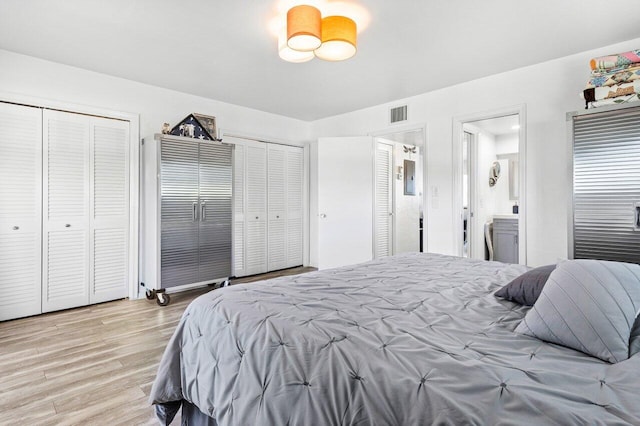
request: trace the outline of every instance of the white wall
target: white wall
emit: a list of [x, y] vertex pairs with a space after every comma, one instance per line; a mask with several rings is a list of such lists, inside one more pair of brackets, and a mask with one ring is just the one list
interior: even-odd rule
[[[501, 166], [501, 175], [496, 185], [496, 214], [512, 214], [513, 210], [513, 205], [517, 202], [514, 200], [510, 200], [509, 186], [511, 169], [510, 171], [509, 161], [506, 157], [498, 160]], [[497, 135], [495, 141], [495, 145], [496, 155], [513, 154], [518, 154], [519, 146], [519, 142], [518, 133], [508, 135]], [[515, 172], [517, 176], [517, 170]]]
[[499, 162], [501, 169], [500, 177], [497, 181], [495, 186], [492, 188], [494, 192], [494, 215], [501, 215], [512, 214], [515, 201], [510, 201], [509, 186], [509, 160], [505, 158], [493, 160]]
[[[175, 123], [192, 111], [216, 116], [222, 129], [295, 142], [314, 140], [322, 136], [354, 136], [395, 129], [388, 126], [388, 107], [407, 102], [412, 125], [427, 124], [427, 173], [428, 187], [424, 190], [427, 242], [426, 250], [453, 254], [457, 252], [453, 229], [452, 124], [454, 117], [525, 104], [527, 125], [527, 246], [528, 264], [533, 265], [552, 263], [567, 256], [567, 225], [570, 178], [567, 166], [569, 162], [566, 131], [566, 112], [583, 109], [583, 101], [577, 96], [589, 75], [589, 61], [592, 57], [636, 49], [640, 44], [640, 38], [442, 89], [310, 123], [101, 74], [0, 50], [0, 92], [16, 94], [140, 114], [140, 134], [145, 137], [158, 132], [163, 122]], [[318, 234], [312, 225], [311, 248]]]
[[[568, 251], [567, 243], [568, 203], [570, 189], [566, 112], [583, 109], [584, 104], [577, 94], [583, 89], [590, 72], [589, 61], [593, 57], [639, 48], [640, 38], [492, 76], [401, 100], [313, 122], [311, 136], [315, 139], [320, 136], [351, 136], [380, 131], [388, 127], [388, 107], [407, 102], [412, 124], [427, 123], [427, 171], [428, 187], [426, 192], [427, 249], [432, 252], [453, 254], [457, 252], [453, 229], [452, 124], [454, 117], [525, 104], [527, 127], [527, 263], [531, 265], [554, 263], [559, 258], [566, 258]], [[432, 189], [438, 189], [438, 198], [432, 196]]]
[[[168, 122], [173, 126], [190, 113], [195, 112], [216, 116], [218, 127], [229, 131], [241, 132], [245, 135], [254, 135], [292, 142], [301, 142], [309, 140], [310, 124], [307, 122], [170, 90], [47, 61], [6, 51], [0, 49], [0, 92], [113, 110], [140, 114], [140, 137], [147, 137], [160, 132], [163, 123]], [[224, 82], [211, 81], [212, 85], [224, 84]]]
[[501, 135], [496, 136], [495, 140], [496, 146], [496, 155], [504, 154], [518, 153], [519, 147], [519, 143], [518, 132], [513, 134]]
[[474, 222], [475, 226], [472, 227], [472, 257], [478, 259], [485, 259], [484, 255], [485, 249], [484, 224], [493, 220], [493, 217], [496, 212], [497, 195], [496, 186], [490, 187], [489, 184], [490, 171], [493, 163], [496, 159], [496, 147], [494, 135], [482, 131], [477, 134], [476, 143], [477, 160], [476, 169], [476, 182], [475, 193], [477, 198]]

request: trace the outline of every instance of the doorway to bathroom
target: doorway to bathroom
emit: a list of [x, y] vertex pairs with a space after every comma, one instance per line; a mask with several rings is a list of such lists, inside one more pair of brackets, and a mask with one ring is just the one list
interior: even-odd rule
[[492, 260], [510, 263], [526, 263], [526, 246], [524, 196], [524, 160], [525, 156], [524, 108], [492, 114], [472, 116], [454, 120], [454, 165], [457, 164], [455, 209], [456, 233], [456, 245], [460, 256], [476, 259]]

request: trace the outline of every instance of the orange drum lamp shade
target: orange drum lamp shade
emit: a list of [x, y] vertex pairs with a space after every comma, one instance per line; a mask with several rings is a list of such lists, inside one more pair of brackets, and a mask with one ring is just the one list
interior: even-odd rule
[[316, 50], [321, 44], [321, 38], [322, 32], [321, 28], [322, 24], [321, 12], [317, 8], [307, 5], [301, 5], [291, 8], [287, 13], [287, 46], [294, 50], [304, 52]]
[[357, 43], [357, 31], [356, 24], [352, 19], [342, 16], [329, 16], [322, 19], [322, 29], [321, 46], [315, 50], [315, 54], [318, 58], [329, 61], [340, 61], [348, 59], [355, 55]]
[[303, 52], [294, 50], [289, 47], [287, 43], [286, 35], [286, 31], [282, 31], [279, 37], [278, 42], [278, 50], [280, 58], [288, 62], [297, 63], [301, 63], [306, 62], [312, 60], [315, 56], [313, 51]]

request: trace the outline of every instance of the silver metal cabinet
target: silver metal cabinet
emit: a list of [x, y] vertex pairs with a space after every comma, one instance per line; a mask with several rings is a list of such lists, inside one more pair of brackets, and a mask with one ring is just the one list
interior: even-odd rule
[[519, 262], [518, 219], [516, 218], [499, 218], [495, 217], [493, 221], [493, 237], [494, 259], [496, 261], [507, 263], [517, 264]]
[[603, 108], [568, 114], [572, 150], [573, 192], [569, 230], [570, 258], [597, 259], [640, 263], [640, 107], [619, 107]]
[[150, 299], [158, 295], [158, 304], [167, 304], [169, 299], [164, 293], [164, 289], [179, 287], [183, 288], [226, 281], [231, 274], [232, 236], [232, 145], [215, 142], [165, 135], [156, 135], [154, 139], [145, 142], [143, 152], [143, 199], [142, 216], [143, 238], [142, 281]]

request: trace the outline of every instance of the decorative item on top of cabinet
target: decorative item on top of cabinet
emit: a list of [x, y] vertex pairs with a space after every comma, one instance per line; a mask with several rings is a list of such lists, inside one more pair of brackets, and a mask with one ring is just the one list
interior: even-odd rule
[[216, 121], [215, 117], [196, 113], [191, 113], [171, 129], [168, 133], [175, 136], [180, 136], [199, 139], [202, 140], [221, 141], [217, 136]]

